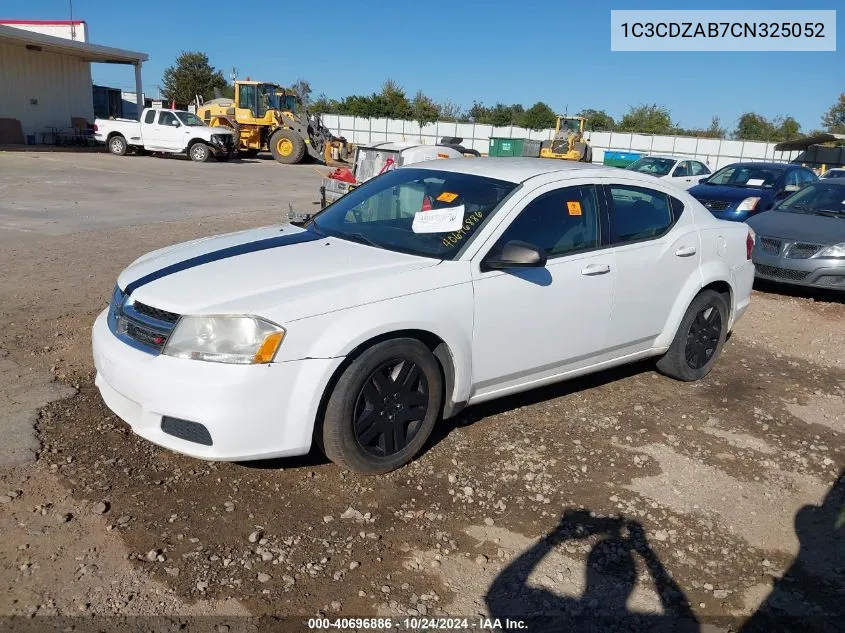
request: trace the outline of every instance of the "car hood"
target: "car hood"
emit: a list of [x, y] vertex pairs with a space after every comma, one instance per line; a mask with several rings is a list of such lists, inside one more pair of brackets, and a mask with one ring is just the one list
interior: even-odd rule
[[[331, 237], [320, 237], [309, 231], [288, 224], [228, 234], [177, 245], [151, 253], [137, 260], [120, 274], [117, 284], [135, 300], [153, 307], [182, 314], [246, 314], [282, 316], [290, 320], [350, 307], [408, 293], [407, 288], [421, 289], [407, 275], [437, 266], [440, 260], [403, 254]], [[437, 284], [436, 275], [428, 283]]]
[[788, 240], [824, 244], [833, 244], [845, 242], [845, 219], [800, 213], [782, 212], [771, 210], [750, 218], [747, 222], [755, 231], [758, 235]]
[[751, 187], [741, 187], [722, 185], [699, 184], [692, 187], [687, 191], [695, 198], [701, 200], [718, 200], [723, 201], [738, 202], [748, 197], [759, 197], [766, 201], [773, 196], [773, 190]]

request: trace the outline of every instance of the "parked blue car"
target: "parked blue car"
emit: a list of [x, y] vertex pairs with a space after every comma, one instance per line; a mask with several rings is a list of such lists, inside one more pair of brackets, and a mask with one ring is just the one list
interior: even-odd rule
[[722, 219], [742, 222], [754, 215], [767, 210], [796, 191], [818, 180], [816, 174], [808, 168], [788, 163], [744, 162], [726, 166], [687, 191], [713, 213], [713, 215]]

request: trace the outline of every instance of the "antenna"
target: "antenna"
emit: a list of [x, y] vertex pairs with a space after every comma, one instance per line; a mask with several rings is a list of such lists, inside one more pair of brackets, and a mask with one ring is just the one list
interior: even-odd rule
[[233, 85], [236, 80], [238, 75], [238, 70], [237, 68], [233, 66], [231, 70], [230, 77], [232, 83]]

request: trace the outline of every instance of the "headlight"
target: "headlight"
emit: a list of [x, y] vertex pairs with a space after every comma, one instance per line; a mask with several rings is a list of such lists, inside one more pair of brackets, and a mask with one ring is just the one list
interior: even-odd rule
[[759, 197], [747, 197], [738, 205], [737, 210], [740, 211], [749, 211], [754, 210], [761, 198]]
[[272, 361], [285, 335], [284, 328], [259, 318], [247, 316], [186, 316], [181, 318], [168, 340], [162, 353], [173, 357], [236, 364], [253, 364], [268, 363]]
[[835, 245], [829, 246], [823, 249], [817, 256], [818, 257], [845, 258], [845, 243], [841, 243]]

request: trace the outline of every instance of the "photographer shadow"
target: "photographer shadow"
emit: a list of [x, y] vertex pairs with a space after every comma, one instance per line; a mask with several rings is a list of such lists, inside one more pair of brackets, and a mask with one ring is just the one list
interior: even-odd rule
[[[519, 618], [525, 622], [527, 630], [532, 632], [657, 632], [692, 633], [700, 631], [699, 623], [691, 610], [686, 596], [662, 564], [648, 542], [641, 523], [619, 517], [595, 517], [585, 510], [570, 510], [565, 513], [556, 528], [518, 556], [500, 572], [489, 588], [485, 598], [490, 616], [501, 620]], [[529, 576], [545, 557], [567, 541], [580, 541], [599, 538], [587, 556], [585, 589], [580, 597], [571, 597], [528, 584]], [[640, 556], [652, 580], [662, 608], [662, 613], [637, 612], [629, 609], [629, 600], [637, 584], [637, 568], [635, 556]]]

